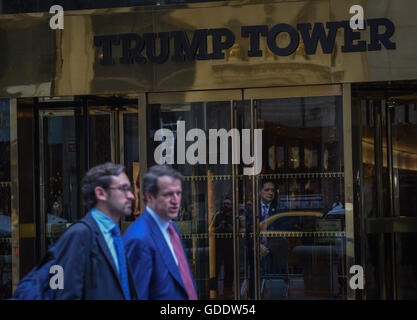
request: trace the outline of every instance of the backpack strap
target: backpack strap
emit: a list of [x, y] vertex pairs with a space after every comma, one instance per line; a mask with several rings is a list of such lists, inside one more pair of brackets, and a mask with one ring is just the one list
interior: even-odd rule
[[84, 220], [80, 220], [75, 223], [81, 223], [87, 226], [90, 232], [90, 239], [88, 247], [87, 255], [87, 259], [85, 268], [85, 277], [83, 289], [83, 299], [88, 299], [88, 290], [93, 279], [92, 287], [96, 287], [96, 283], [94, 275], [95, 266], [95, 262], [94, 255], [92, 255], [92, 251], [94, 243], [95, 238], [95, 234], [90, 223]]

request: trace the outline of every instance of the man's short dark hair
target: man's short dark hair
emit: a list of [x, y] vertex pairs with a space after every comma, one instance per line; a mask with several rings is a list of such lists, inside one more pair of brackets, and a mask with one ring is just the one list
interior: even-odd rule
[[109, 162], [103, 164], [96, 166], [90, 169], [86, 174], [83, 179], [82, 186], [82, 195], [83, 193], [84, 206], [87, 212], [94, 208], [97, 202], [95, 194], [95, 187], [101, 187], [106, 190], [111, 184], [114, 177], [119, 175], [125, 171], [125, 167], [120, 164], [116, 164]]
[[145, 204], [147, 202], [146, 198], [145, 193], [149, 192], [152, 196], [156, 197], [159, 191], [158, 177], [159, 178], [163, 176], [167, 176], [182, 181], [183, 175], [171, 167], [167, 165], [153, 165], [144, 176], [142, 192], [143, 192]]
[[265, 185], [265, 184], [270, 183], [272, 183], [274, 185], [274, 189], [276, 185], [275, 181], [274, 181], [270, 179], [265, 179], [264, 181], [263, 179], [259, 185], [259, 190], [262, 190]]

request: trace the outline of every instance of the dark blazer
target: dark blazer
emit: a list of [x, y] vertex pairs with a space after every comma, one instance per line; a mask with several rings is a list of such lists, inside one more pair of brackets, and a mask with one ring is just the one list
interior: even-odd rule
[[[253, 232], [253, 225], [252, 212], [250, 209], [246, 214], [246, 229], [247, 233], [249, 233]], [[272, 201], [269, 207], [268, 213], [268, 217], [270, 217], [280, 212], [278, 209], [277, 203], [274, 201]], [[258, 213], [259, 221], [261, 224], [263, 222], [265, 218], [263, 214], [263, 211], [261, 206], [261, 202], [259, 201]], [[258, 226], [261, 227], [261, 225]]]
[[[160, 300], [189, 300], [177, 266], [171, 252], [159, 227], [148, 211], [146, 211], [131, 225], [127, 229], [123, 237], [124, 246], [133, 271], [133, 276], [137, 289], [139, 299]], [[173, 223], [175, 230], [179, 234], [177, 226]], [[195, 287], [195, 282], [193, 277], [193, 282]]]
[[[277, 204], [274, 200], [272, 203], [271, 201], [268, 211], [268, 217], [270, 217], [278, 213], [277, 206]], [[259, 220], [260, 222], [264, 221], [265, 218], [263, 212], [261, 201], [259, 201]]]
[[[55, 246], [57, 249], [56, 254], [57, 260], [64, 270], [64, 289], [56, 291], [56, 299], [85, 299], [108, 300], [121, 300], [125, 299], [121, 283], [110, 252], [103, 236], [97, 224], [89, 212], [82, 220], [86, 221], [92, 228], [94, 234], [91, 253], [87, 251], [91, 240], [91, 233], [89, 228], [82, 223], [75, 224], [65, 231]], [[131, 299], [137, 299], [136, 290], [129, 265], [128, 266], [128, 276]], [[85, 281], [85, 277], [90, 280]]]

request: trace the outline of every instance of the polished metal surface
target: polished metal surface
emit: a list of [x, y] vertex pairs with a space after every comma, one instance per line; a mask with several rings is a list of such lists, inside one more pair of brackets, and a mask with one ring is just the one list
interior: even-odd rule
[[[395, 198], [394, 177], [393, 170], [394, 172], [393, 161], [392, 120], [392, 113], [391, 106], [388, 102], [385, 104], [386, 124], [386, 132], [387, 154], [388, 183], [389, 195], [389, 216], [395, 216]], [[390, 258], [392, 273], [394, 275], [392, 278], [392, 295], [393, 299], [397, 300], [397, 277], [395, 276], [397, 273], [397, 263], [396, 259], [397, 253], [396, 254], [397, 249], [395, 244], [397, 241], [395, 233], [391, 235], [390, 252]]]
[[242, 94], [241, 90], [215, 90], [213, 91], [198, 91], [176, 92], [152, 93], [148, 93], [148, 104], [180, 103], [201, 102], [201, 101], [208, 102], [226, 101], [233, 100], [242, 100]]
[[[307, 1], [274, 2], [238, 1], [162, 6], [70, 11], [65, 13], [64, 30], [50, 30], [49, 23], [50, 13], [0, 15], [0, 42], [2, 46], [0, 53], [0, 97], [60, 96], [90, 94], [153, 92], [184, 90], [198, 90], [320, 84], [391, 80], [417, 79], [416, 41], [410, 41], [414, 35], [417, 24], [413, 14], [417, 9], [417, 3], [413, 0], [389, 0], [382, 4], [375, 0], [329, 0]], [[390, 51], [383, 46], [381, 50], [360, 52], [342, 52], [344, 33], [341, 29], [337, 32], [333, 52], [325, 55], [319, 43], [315, 54], [307, 55], [302, 40], [294, 53], [288, 56], [276, 56], [268, 48], [266, 38], [260, 36], [260, 48], [263, 52], [262, 57], [248, 57], [250, 39], [241, 36], [241, 26], [267, 25], [269, 29], [280, 23], [287, 23], [295, 28], [298, 23], [308, 23], [349, 20], [352, 16], [349, 12], [350, 6], [359, 4], [365, 8], [365, 18], [389, 18], [396, 27], [391, 40], [396, 43], [396, 49]], [[191, 38], [196, 29], [228, 28], [236, 37], [234, 45], [229, 49], [223, 50], [226, 58], [217, 60], [201, 60], [176, 62], [169, 58], [165, 63], [120, 64], [122, 45], [113, 47], [114, 65], [106, 66], [100, 65], [101, 49], [94, 46], [94, 36], [128, 33], [144, 34], [182, 30]], [[288, 33], [282, 32], [277, 37], [277, 42], [282, 48], [288, 44]], [[369, 42], [369, 29], [360, 32], [362, 39]], [[208, 36], [207, 50], [212, 51], [212, 37]], [[170, 41], [171, 58], [173, 50], [173, 41]]]
[[[139, 176], [140, 186], [143, 186], [143, 178], [148, 169], [147, 160], [147, 146], [148, 142], [147, 137], [147, 108], [146, 95], [141, 93], [138, 97], [138, 106], [139, 136], [139, 144], [138, 148], [139, 152], [139, 162], [140, 166], [139, 171], [140, 169]], [[141, 193], [140, 200], [140, 207], [142, 211], [145, 207], [145, 203]]]
[[[46, 225], [42, 222], [46, 221], [47, 204], [45, 199], [47, 194], [46, 190], [47, 182], [46, 180], [45, 163], [46, 160], [44, 151], [46, 146], [45, 144], [44, 129], [44, 120], [48, 115], [51, 116], [53, 115], [55, 111], [50, 111], [46, 110], [44, 111], [39, 111], [39, 140], [38, 144], [40, 152], [39, 153], [39, 180], [40, 184], [39, 191], [39, 202], [40, 206], [39, 217], [39, 241], [40, 255], [43, 256], [46, 252]], [[73, 110], [67, 110], [62, 111], [65, 115], [68, 111], [68, 113], [73, 114]]]
[[[254, 297], [257, 301], [261, 299], [261, 285], [260, 262], [260, 256], [259, 225], [259, 217], [258, 213], [259, 203], [259, 192], [258, 179], [253, 176], [249, 176], [250, 181], [252, 189], [252, 214], [253, 228], [252, 232], [254, 236], [253, 237], [253, 244], [254, 252], [253, 256], [254, 274], [253, 284], [254, 288]], [[251, 141], [251, 155], [254, 151], [254, 130], [258, 128], [257, 124], [258, 116], [256, 105], [256, 101], [252, 98], [250, 101], [250, 119]]]
[[366, 219], [366, 231], [369, 233], [402, 233], [417, 232], [417, 218], [413, 217], [399, 216], [401, 217], [372, 218]]
[[[239, 243], [240, 232], [239, 223], [239, 195], [238, 172], [238, 165], [234, 164], [232, 167], [232, 179], [233, 209], [232, 213], [233, 217], [232, 225], [233, 253], [233, 270], [234, 278], [233, 285], [234, 299], [236, 300], [240, 300], [240, 265], [239, 261], [240, 256]], [[234, 102], [230, 100], [230, 117], [231, 121], [230, 126], [232, 128], [237, 128], [237, 112], [234, 106]], [[232, 155], [236, 155], [236, 145], [232, 143]]]
[[[353, 203], [354, 199], [353, 184], [353, 170], [352, 147], [352, 127], [351, 104], [351, 88], [350, 84], [343, 84], [343, 135], [344, 157], [344, 180], [345, 202], [345, 211], [346, 249], [346, 270], [350, 270], [350, 267], [355, 264], [354, 237], [354, 220]], [[347, 285], [347, 296], [349, 300], [355, 299], [355, 292]]]
[[316, 86], [302, 86], [286, 87], [268, 88], [264, 88], [248, 89], [244, 90], [244, 99], [268, 99], [289, 98], [306, 97], [329, 96], [338, 96], [342, 95], [342, 87], [339, 85], [318, 85]]

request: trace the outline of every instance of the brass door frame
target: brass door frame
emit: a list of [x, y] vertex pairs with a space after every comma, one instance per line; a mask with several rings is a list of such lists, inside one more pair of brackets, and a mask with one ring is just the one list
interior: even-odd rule
[[[143, 181], [144, 175], [148, 168], [147, 159], [147, 143], [148, 139], [147, 116], [147, 99], [146, 94], [142, 93], [143, 94], [138, 94], [137, 98], [138, 102], [138, 117], [139, 123], [138, 128], [139, 144], [138, 148], [139, 152], [140, 174], [139, 172], [140, 179], [139, 180], [140, 186], [143, 186]], [[140, 208], [145, 208], [145, 203], [143, 198], [141, 195], [140, 200]]]
[[179, 103], [202, 102], [230, 101], [237, 100], [242, 100], [242, 90], [209, 90], [207, 91], [198, 91], [170, 92], [152, 93], [148, 93], [147, 100], [147, 104], [156, 104]]
[[[238, 164], [232, 164], [232, 183], [233, 197], [233, 231], [232, 235], [233, 247], [233, 253], [234, 275], [234, 300], [240, 300], [240, 267], [239, 260], [240, 262], [239, 242], [240, 238], [239, 217], [238, 219], [239, 206], [238, 199], [239, 193], [238, 186], [239, 188], [238, 179]], [[231, 128], [237, 128], [237, 111], [235, 107], [235, 103], [231, 101], [231, 106], [230, 110]], [[235, 146], [236, 145], [232, 145], [232, 158], [236, 151]]]
[[[352, 265], [355, 265], [355, 245], [354, 206], [353, 173], [353, 160], [352, 137], [352, 117], [351, 94], [351, 84], [342, 84], [343, 114], [343, 141], [344, 163], [344, 179], [345, 201], [345, 235], [346, 243], [345, 247], [346, 257], [344, 267], [345, 265], [345, 274], [347, 275], [346, 279], [349, 280], [348, 271]], [[346, 284], [347, 300], [356, 300], [356, 295], [355, 291], [351, 289], [347, 282]]]

